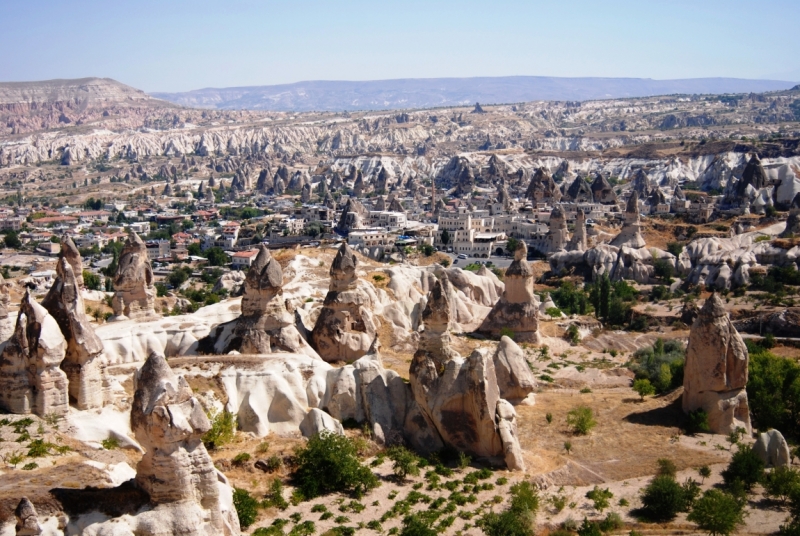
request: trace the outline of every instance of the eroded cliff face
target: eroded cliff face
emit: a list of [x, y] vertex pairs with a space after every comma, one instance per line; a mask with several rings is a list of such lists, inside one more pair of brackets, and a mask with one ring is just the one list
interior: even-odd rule
[[119, 258], [117, 271], [114, 278], [114, 288], [115, 292], [112, 302], [114, 313], [116, 320], [132, 319], [137, 320], [151, 320], [159, 318], [154, 309], [156, 293], [151, 265], [147, 253], [146, 245], [135, 232], [130, 232]]
[[746, 389], [748, 377], [749, 357], [746, 346], [732, 323], [720, 297], [715, 292], [706, 301], [692, 327], [687, 348], [684, 375], [684, 389], [682, 405], [684, 413], [701, 409], [708, 414], [709, 425], [713, 433], [727, 434], [742, 426], [750, 435], [751, 427]]

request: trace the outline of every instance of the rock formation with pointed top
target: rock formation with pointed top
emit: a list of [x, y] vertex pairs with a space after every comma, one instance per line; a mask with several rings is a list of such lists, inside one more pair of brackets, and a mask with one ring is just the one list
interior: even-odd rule
[[788, 217], [787, 216], [786, 226], [779, 236], [783, 238], [794, 237], [800, 237], [800, 192], [794, 198], [791, 204]]
[[[68, 375], [70, 400], [81, 410], [99, 408], [111, 401], [111, 384], [106, 370], [107, 366], [102, 342], [95, 333], [86, 314], [75, 270], [70, 262], [69, 246], [66, 237], [62, 241], [61, 253], [56, 266], [57, 276], [42, 304], [57, 323], [66, 341], [66, 352], [60, 368]], [[78, 270], [82, 269], [78, 256]]]
[[311, 335], [311, 343], [320, 356], [327, 361], [352, 361], [366, 354], [377, 334], [378, 324], [374, 309], [378, 304], [377, 296], [371, 286], [359, 281], [356, 272], [358, 262], [355, 252], [344, 242], [340, 247], [330, 269], [331, 283], [320, 313]]
[[525, 198], [535, 203], [541, 202], [550, 204], [558, 202], [562, 197], [561, 192], [555, 182], [545, 168], [540, 167], [534, 172], [525, 194]]
[[453, 288], [448, 278], [443, 274], [442, 277], [437, 279], [427, 298], [427, 302], [422, 314], [422, 321], [424, 328], [420, 334], [418, 349], [415, 356], [422, 355], [440, 366], [459, 355], [450, 347], [451, 343], [450, 331], [452, 327], [453, 301]]
[[620, 232], [609, 244], [617, 247], [627, 247], [635, 249], [639, 249], [644, 247], [646, 243], [641, 233], [640, 218], [638, 203], [638, 193], [634, 190], [627, 202], [624, 223]]
[[209, 420], [185, 379], [172, 371], [163, 356], [152, 354], [134, 376], [134, 394], [130, 418], [131, 428], [137, 440], [146, 452], [137, 466], [136, 484], [149, 494], [154, 509], [137, 515], [139, 534], [217, 534], [231, 536], [239, 534], [239, 524], [235, 512], [223, 511], [221, 493], [231, 493], [230, 488], [221, 485], [220, 477], [202, 441], [202, 437], [211, 427]]
[[0, 274], [0, 321], [7, 319], [9, 315], [10, 295], [9, 286], [5, 279]]
[[369, 219], [369, 212], [360, 201], [354, 198], [350, 198], [344, 206], [339, 220], [334, 229], [334, 231], [344, 236], [348, 235], [351, 230], [365, 227]]
[[501, 335], [503, 331], [507, 329], [513, 331], [515, 341], [538, 343], [540, 339], [538, 328], [538, 302], [534, 290], [534, 273], [527, 259], [527, 246], [523, 240], [514, 252], [515, 258], [506, 271], [504, 280], [505, 288], [502, 296], [494, 306], [478, 330], [496, 337]]
[[564, 250], [570, 239], [566, 221], [566, 217], [563, 210], [558, 203], [551, 212], [548, 231], [545, 237], [542, 252], [545, 253], [552, 253]]
[[563, 194], [566, 199], [576, 203], [593, 203], [593, 196], [590, 184], [581, 176], [576, 176], [576, 177]]
[[268, 354], [277, 351], [299, 353], [304, 353], [316, 358], [316, 353], [311, 349], [295, 327], [294, 317], [286, 308], [282, 287], [283, 283], [282, 269], [278, 261], [272, 258], [267, 247], [261, 243], [257, 257], [249, 269], [244, 282], [244, 291], [241, 304], [242, 315], [236, 322], [232, 341], [226, 351], [236, 350], [243, 354]]
[[147, 253], [146, 245], [135, 232], [131, 232], [126, 240], [118, 261], [118, 267], [113, 281], [115, 293], [112, 302], [112, 306], [116, 320], [132, 319], [139, 320], [149, 320], [159, 318], [154, 309], [156, 293], [153, 280], [153, 273]]
[[56, 321], [30, 294], [26, 293], [20, 305], [15, 331], [0, 355], [0, 407], [11, 413], [20, 414], [33, 413], [42, 417], [49, 414], [62, 415], [68, 413], [68, 382], [66, 374], [59, 368], [64, 358], [67, 344]]
[[585, 212], [580, 208], [577, 209], [573, 235], [566, 247], [566, 251], [575, 251], [582, 252], [587, 249], [586, 220]]
[[606, 178], [600, 173], [598, 173], [593, 181], [591, 185], [591, 189], [594, 200], [595, 203], [610, 204], [616, 204], [617, 200], [617, 196], [614, 192], [612, 187]]
[[726, 434], [735, 431], [737, 427], [743, 427], [750, 435], [751, 427], [746, 389], [749, 360], [747, 348], [731, 321], [718, 294], [714, 293], [707, 299], [691, 329], [687, 348], [684, 375], [683, 411], [687, 413], [701, 408], [707, 413], [709, 425], [713, 433]]
[[23, 497], [18, 504], [15, 510], [16, 524], [15, 530], [17, 536], [37, 536], [43, 534], [44, 531], [39, 522], [38, 518], [38, 514], [34, 506], [27, 497]]

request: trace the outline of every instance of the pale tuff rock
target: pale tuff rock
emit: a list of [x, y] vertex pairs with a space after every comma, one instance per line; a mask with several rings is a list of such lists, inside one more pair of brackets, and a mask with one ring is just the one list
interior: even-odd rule
[[574, 232], [566, 247], [566, 251], [573, 251], [582, 252], [587, 249], [586, 222], [585, 212], [579, 207], [576, 215]]
[[344, 430], [341, 423], [320, 409], [312, 408], [301, 422], [299, 428], [304, 437], [309, 438], [315, 435], [323, 432], [327, 432], [339, 435], [344, 435]]
[[453, 288], [446, 276], [437, 279], [428, 296], [427, 303], [422, 314], [422, 320], [424, 327], [420, 334], [419, 347], [415, 355], [433, 360], [439, 367], [454, 358], [459, 354], [450, 348], [451, 343], [450, 330], [453, 325], [451, 318], [453, 313]]
[[706, 301], [692, 327], [687, 348], [684, 378], [683, 411], [688, 412], [703, 409], [708, 415], [709, 426], [714, 433], [727, 434], [742, 426], [750, 435], [751, 427], [746, 389], [748, 375], [748, 352], [743, 340], [732, 324], [719, 296], [715, 292]]
[[792, 202], [784, 231], [778, 236], [783, 237], [800, 237], [800, 192], [794, 198]]
[[624, 223], [620, 232], [609, 244], [617, 247], [627, 247], [636, 249], [644, 247], [646, 243], [641, 233], [640, 220], [640, 216], [638, 204], [638, 193], [634, 190], [627, 202]]
[[559, 202], [562, 196], [560, 190], [546, 169], [540, 167], [535, 171], [527, 188], [525, 194], [525, 198], [535, 203], [554, 203]]
[[593, 181], [591, 185], [591, 189], [593, 196], [595, 202], [605, 204], [616, 204], [617, 200], [617, 197], [607, 179], [600, 173], [598, 173]]
[[542, 251], [544, 253], [553, 253], [565, 249], [570, 239], [567, 227], [566, 218], [563, 210], [560, 205], [556, 205], [551, 212], [549, 223], [549, 228], [544, 240]]
[[514, 332], [516, 341], [538, 343], [540, 338], [538, 328], [538, 302], [534, 292], [534, 273], [527, 259], [527, 246], [522, 241], [514, 253], [515, 258], [506, 271], [504, 280], [505, 289], [501, 298], [495, 305], [480, 327], [478, 331], [498, 336], [505, 327]]
[[100, 408], [111, 399], [110, 380], [106, 371], [107, 363], [104, 355], [102, 342], [95, 333], [85, 312], [84, 305], [75, 271], [64, 252], [70, 249], [62, 243], [61, 255], [56, 266], [57, 277], [42, 304], [57, 323], [66, 341], [66, 352], [61, 367], [66, 373], [69, 383], [69, 397], [79, 409]]
[[135, 232], [131, 232], [127, 238], [119, 258], [117, 271], [114, 278], [114, 285], [115, 293], [112, 301], [112, 305], [116, 319], [152, 320], [158, 317], [154, 309], [156, 293], [153, 281], [153, 272], [148, 258], [145, 244]]
[[149, 494], [154, 509], [138, 515], [136, 534], [210, 534], [239, 535], [239, 525], [235, 512], [223, 512], [221, 493], [230, 493], [230, 488], [221, 485], [217, 472], [200, 438], [210, 429], [210, 422], [185, 379], [172, 371], [162, 356], [153, 353], [134, 377], [135, 392], [131, 412], [131, 426], [136, 438], [146, 451], [137, 468], [136, 483]]
[[767, 467], [789, 467], [791, 464], [791, 455], [789, 447], [784, 437], [778, 430], [772, 429], [765, 433], [761, 433], [753, 446], [753, 450], [764, 462]]
[[514, 341], [506, 336], [502, 336], [493, 358], [499, 391], [501, 398], [516, 404], [524, 400], [528, 405], [533, 404], [534, 398], [533, 394], [537, 386], [536, 381], [529, 367], [523, 351]]
[[7, 319], [9, 315], [10, 295], [9, 286], [5, 279], [0, 274], [0, 320]]
[[82, 259], [78, 249], [71, 238], [66, 234], [61, 237], [59, 258], [64, 258], [69, 264], [75, 276], [76, 281], [79, 288], [84, 287], [83, 270]]
[[37, 536], [43, 534], [43, 529], [39, 523], [37, 511], [28, 498], [23, 496], [15, 510], [16, 524], [16, 536]]
[[242, 315], [236, 323], [233, 339], [227, 351], [236, 350], [244, 354], [266, 354], [277, 351], [315, 354], [300, 334], [295, 326], [294, 316], [287, 311], [282, 289], [283, 279], [282, 269], [278, 261], [272, 258], [267, 247], [262, 244], [255, 260], [251, 266], [244, 281], [244, 292], [241, 303]]
[[14, 334], [0, 356], [0, 407], [12, 413], [21, 414], [35, 413], [40, 416], [51, 414], [66, 414], [68, 410], [68, 393], [67, 376], [59, 367], [64, 358], [67, 344], [55, 319], [27, 293], [21, 303]]
[[335, 232], [345, 236], [349, 234], [350, 230], [365, 227], [369, 220], [369, 212], [360, 201], [351, 197], [343, 207], [341, 216], [337, 224], [334, 229]]
[[330, 269], [331, 283], [320, 313], [311, 335], [311, 344], [322, 358], [329, 361], [352, 361], [366, 354], [376, 335], [378, 327], [378, 319], [372, 314], [378, 300], [373, 290], [357, 279], [356, 268], [358, 262], [354, 251], [344, 242], [339, 249]]
[[581, 176], [577, 176], [564, 193], [563, 197], [570, 201], [577, 203], [593, 203], [593, 196], [590, 184]]

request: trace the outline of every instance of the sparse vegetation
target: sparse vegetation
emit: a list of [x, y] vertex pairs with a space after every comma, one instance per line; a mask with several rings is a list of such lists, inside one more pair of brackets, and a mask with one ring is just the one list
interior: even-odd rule
[[[311, 437], [306, 446], [298, 449], [295, 453], [297, 468], [293, 476], [301, 492], [306, 500], [334, 492], [348, 492], [360, 496], [378, 485], [378, 480], [370, 470], [358, 460], [356, 447], [351, 439], [331, 433], [323, 433]], [[318, 477], [325, 474], [325, 478]]]
[[587, 435], [597, 424], [592, 410], [588, 406], [582, 405], [569, 411], [567, 415], [567, 423], [575, 434], [583, 435]]

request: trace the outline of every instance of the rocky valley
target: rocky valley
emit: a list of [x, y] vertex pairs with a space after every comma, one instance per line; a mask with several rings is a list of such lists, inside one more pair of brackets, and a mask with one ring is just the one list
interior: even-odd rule
[[[792, 533], [800, 523], [796, 510], [800, 352], [796, 302], [800, 286], [800, 88], [761, 93], [696, 94], [370, 111], [310, 112], [189, 108], [163, 101], [107, 78], [0, 84], [0, 414], [0, 535], [141, 535], [552, 534]], [[708, 512], [734, 512], [723, 527]]]

